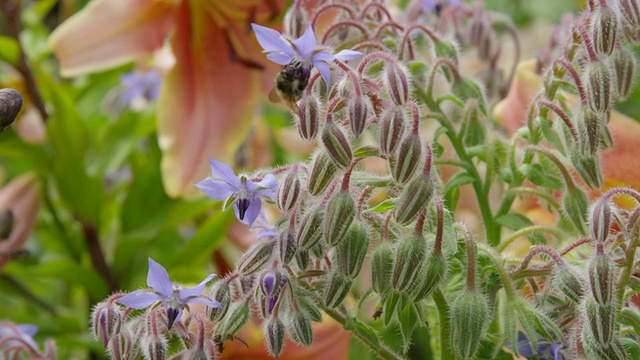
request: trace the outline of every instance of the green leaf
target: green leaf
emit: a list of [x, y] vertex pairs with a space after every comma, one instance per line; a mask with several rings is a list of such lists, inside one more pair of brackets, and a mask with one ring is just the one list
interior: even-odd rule
[[633, 327], [636, 334], [640, 335], [640, 314], [633, 310], [627, 307], [622, 309], [620, 316], [620, 323]]
[[363, 212], [378, 213], [384, 212], [387, 211], [392, 210], [394, 209], [397, 202], [397, 198], [392, 198], [394, 199], [388, 199], [380, 203], [374, 207], [366, 210]]
[[345, 329], [356, 333], [366, 339], [369, 343], [374, 345], [376, 347], [380, 346], [379, 337], [375, 330], [370, 326], [362, 322], [354, 316], [350, 315], [344, 327]]
[[628, 359], [640, 359], [640, 346], [637, 341], [636, 339], [622, 337], [620, 340], [623, 345], [623, 346], [628, 357]]
[[374, 157], [379, 156], [379, 147], [375, 146], [367, 145], [369, 146], [364, 146], [359, 148], [354, 151], [353, 156], [357, 158]]
[[405, 308], [398, 316], [400, 324], [400, 328], [403, 340], [403, 352], [407, 352], [411, 344], [412, 335], [418, 323], [418, 318], [413, 305], [410, 305], [405, 307]]
[[521, 214], [517, 213], [509, 213], [511, 214], [506, 214], [498, 217], [496, 220], [499, 224], [507, 228], [512, 230], [516, 230], [516, 231], [525, 227], [533, 225], [533, 222], [525, 216]]
[[11, 38], [7, 36], [0, 36], [0, 60], [1, 60], [13, 66], [17, 65], [19, 54], [19, 47], [15, 39]]
[[474, 177], [465, 171], [461, 171], [452, 176], [446, 184], [444, 190], [445, 194], [455, 188], [459, 188], [459, 187], [464, 185], [469, 184], [475, 181]]
[[393, 290], [390, 294], [384, 304], [383, 317], [383, 322], [385, 326], [388, 326], [396, 316], [396, 309], [400, 301], [401, 295]]
[[[537, 118], [538, 123], [540, 127], [545, 138], [562, 154], [566, 156], [566, 154], [563, 143], [559, 136], [557, 131], [553, 127], [553, 122], [542, 118]], [[562, 120], [558, 120], [557, 125], [560, 126], [564, 126]]]
[[37, 277], [64, 281], [71, 284], [77, 285], [81, 288], [87, 291], [90, 297], [93, 301], [97, 301], [106, 297], [109, 293], [109, 289], [102, 276], [97, 273], [93, 268], [83, 266], [65, 259], [52, 260], [35, 267], [33, 275]]

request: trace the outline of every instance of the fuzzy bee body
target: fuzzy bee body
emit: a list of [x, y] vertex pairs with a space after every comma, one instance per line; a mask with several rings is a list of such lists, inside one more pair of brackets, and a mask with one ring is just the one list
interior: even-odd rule
[[274, 86], [269, 95], [270, 101], [277, 103], [284, 99], [295, 112], [297, 109], [297, 102], [301, 97], [305, 89], [309, 82], [310, 76], [310, 68], [306, 67], [302, 62], [294, 61], [284, 66], [280, 73], [276, 76]]

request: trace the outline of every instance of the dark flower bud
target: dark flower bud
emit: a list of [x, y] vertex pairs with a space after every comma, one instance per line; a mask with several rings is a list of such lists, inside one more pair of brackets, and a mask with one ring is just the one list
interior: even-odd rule
[[451, 308], [451, 344], [452, 348], [461, 359], [469, 359], [473, 358], [478, 349], [486, 328], [487, 321], [489, 317], [489, 310], [486, 298], [480, 293], [465, 291], [455, 299]]
[[254, 244], [244, 253], [238, 264], [237, 269], [238, 273], [243, 276], [251, 275], [260, 269], [266, 262], [270, 260], [274, 247], [274, 242], [261, 241]]
[[17, 91], [13, 89], [10, 88], [0, 89], [0, 133], [7, 127], [12, 124], [15, 119], [20, 111], [22, 107], [23, 100], [21, 94]]
[[594, 298], [590, 296], [587, 296], [584, 302], [584, 317], [586, 325], [583, 326], [588, 329], [596, 342], [602, 345], [606, 345], [610, 343], [614, 336], [616, 329], [617, 307], [615, 303], [610, 303], [606, 305], [602, 305]]
[[145, 342], [145, 343], [142, 347], [143, 354], [145, 359], [150, 360], [165, 360], [167, 351], [167, 340], [160, 336], [152, 338]]
[[212, 307], [207, 306], [206, 311], [207, 315], [211, 321], [220, 321], [226, 314], [229, 308], [231, 301], [231, 290], [230, 285], [226, 278], [216, 282], [215, 282], [211, 289], [210, 298], [218, 302], [223, 306], [218, 308]]
[[111, 359], [116, 360], [122, 360], [131, 359], [139, 357], [138, 348], [133, 346], [135, 343], [130, 331], [123, 329], [109, 339], [108, 345], [106, 348], [109, 355]]
[[338, 271], [347, 277], [354, 278], [359, 274], [369, 246], [369, 235], [365, 227], [360, 221], [355, 221], [350, 227], [347, 233], [345, 240], [339, 243], [336, 249], [337, 265]]
[[281, 352], [284, 343], [285, 333], [284, 323], [276, 317], [272, 317], [267, 321], [265, 323], [265, 327], [263, 332], [269, 353], [277, 358]]
[[575, 303], [580, 303], [584, 293], [584, 281], [571, 267], [565, 264], [563, 264], [555, 267], [553, 274], [553, 278], [557, 286], [569, 299]]
[[276, 289], [279, 285], [281, 277], [281, 274], [277, 271], [271, 270], [261, 274], [259, 282], [260, 284], [260, 288], [263, 294], [268, 297], [272, 297], [276, 291]]
[[404, 67], [399, 64], [390, 64], [386, 66], [384, 74], [388, 88], [389, 95], [392, 101], [397, 105], [404, 105], [408, 100], [410, 92], [408, 71]]
[[283, 182], [282, 185], [278, 187], [277, 198], [277, 203], [280, 209], [286, 212], [291, 211], [298, 199], [300, 191], [300, 180], [298, 176], [297, 169], [294, 169], [288, 173]]
[[614, 73], [616, 80], [615, 82], [617, 86], [618, 100], [621, 101], [627, 100], [631, 94], [635, 77], [636, 58], [629, 50], [622, 48], [614, 52], [612, 59]]
[[300, 250], [296, 251], [295, 256], [296, 264], [298, 265], [299, 269], [304, 270], [308, 268], [309, 264], [309, 252], [307, 251]]
[[433, 194], [433, 182], [428, 176], [421, 175], [412, 179], [405, 187], [399, 197], [395, 207], [394, 216], [397, 222], [401, 224], [406, 225], [414, 221], [417, 217], [428, 205]]
[[384, 242], [377, 246], [372, 255], [372, 269], [371, 273], [372, 277], [372, 287], [378, 294], [383, 295], [387, 293], [390, 288], [390, 279], [394, 261], [394, 253], [391, 244], [387, 242]]
[[600, 159], [598, 154], [583, 154], [579, 151], [575, 149], [571, 149], [570, 153], [571, 161], [576, 170], [588, 186], [593, 189], [597, 189], [601, 188], [603, 184], [602, 175], [600, 167]]
[[616, 13], [610, 6], [605, 8], [601, 8], [594, 12], [593, 13], [591, 19], [591, 25], [592, 41], [594, 49], [598, 54], [602, 54], [608, 56], [613, 52], [617, 40], [618, 22], [618, 18]]
[[324, 216], [324, 212], [318, 207], [309, 211], [304, 217], [299, 227], [297, 242], [299, 249], [304, 250], [308, 250], [314, 247], [319, 242], [322, 237], [322, 227]]
[[414, 294], [413, 298], [415, 302], [423, 299], [430, 295], [437, 286], [444, 281], [448, 271], [448, 263], [446, 258], [441, 254], [436, 255], [432, 254], [427, 257], [415, 288], [413, 292]]
[[348, 140], [345, 136], [344, 133], [340, 127], [332, 122], [326, 122], [322, 132], [321, 139], [327, 152], [327, 153], [336, 166], [343, 168], [345, 168], [349, 166], [352, 160], [352, 151]]
[[336, 165], [331, 160], [327, 154], [323, 153], [318, 153], [315, 157], [313, 164], [311, 173], [309, 177], [308, 188], [309, 192], [313, 195], [317, 195], [324, 191], [333, 179], [336, 173], [337, 169]]
[[591, 293], [597, 302], [601, 305], [607, 305], [611, 303], [615, 295], [615, 283], [616, 275], [613, 260], [607, 255], [601, 253], [595, 255], [595, 256], [588, 265], [588, 276]]
[[0, 212], [0, 240], [8, 239], [11, 234], [13, 230], [14, 222], [14, 217], [13, 213], [11, 209], [6, 209]]
[[110, 298], [97, 304], [92, 313], [91, 323], [92, 327], [92, 334], [95, 339], [102, 339], [103, 346], [106, 348], [110, 339], [119, 332], [121, 328], [122, 320], [124, 319], [123, 312], [120, 306], [115, 306], [114, 303], [113, 297]]
[[422, 152], [422, 145], [421, 140], [418, 134], [409, 134], [402, 142], [398, 151], [395, 167], [393, 172], [394, 180], [399, 184], [404, 184], [410, 180], [414, 174], [416, 169], [420, 163]]
[[249, 308], [247, 304], [243, 302], [232, 303], [227, 315], [216, 327], [216, 333], [221, 334], [222, 338], [226, 339], [232, 336], [244, 326], [249, 319]]
[[341, 304], [348, 294], [351, 288], [353, 281], [349, 278], [342, 275], [338, 272], [334, 272], [328, 282], [325, 289], [324, 298], [324, 302], [326, 306], [330, 308], [334, 308]]
[[355, 96], [350, 100], [348, 105], [349, 117], [350, 126], [352, 131], [356, 138], [358, 138], [366, 126], [366, 122], [370, 112], [369, 110], [370, 106], [369, 102], [367, 97], [361, 96]]
[[348, 191], [342, 190], [332, 196], [332, 197], [327, 204], [326, 213], [323, 230], [324, 238], [325, 242], [330, 246], [334, 247], [340, 243], [345, 237], [354, 218], [356, 209], [355, 202]]
[[406, 122], [406, 115], [402, 107], [398, 106], [393, 106], [384, 111], [380, 119], [380, 147], [381, 153], [388, 155], [393, 153], [396, 149], [405, 132]]
[[566, 213], [569, 219], [580, 234], [586, 234], [586, 217], [588, 212], [589, 202], [587, 195], [582, 189], [574, 186], [574, 187], [567, 189], [563, 197], [563, 205]]
[[291, 325], [289, 328], [290, 334], [292, 339], [297, 343], [307, 346], [311, 345], [313, 338], [313, 332], [309, 315], [307, 315], [304, 311], [296, 312], [291, 321]]
[[320, 123], [320, 107], [318, 99], [314, 96], [303, 96], [298, 104], [299, 110], [297, 116], [295, 116], [299, 134], [302, 139], [309, 140], [314, 139], [317, 135]]
[[279, 253], [281, 262], [286, 265], [292, 260], [296, 253], [297, 248], [295, 232], [292, 228], [288, 228], [283, 231], [281, 231], [278, 237]]
[[423, 264], [427, 249], [426, 241], [422, 235], [418, 233], [412, 233], [399, 241], [393, 266], [391, 276], [391, 284], [396, 291], [405, 292], [415, 288], [419, 282]]
[[596, 241], [601, 244], [605, 242], [608, 237], [610, 231], [611, 225], [611, 208], [609, 203], [607, 199], [601, 197], [594, 205], [591, 212], [590, 228], [591, 232], [591, 237]]
[[606, 113], [610, 108], [613, 89], [612, 72], [606, 62], [602, 61], [597, 61], [589, 64], [585, 69], [583, 82], [589, 107], [594, 111], [600, 113]]

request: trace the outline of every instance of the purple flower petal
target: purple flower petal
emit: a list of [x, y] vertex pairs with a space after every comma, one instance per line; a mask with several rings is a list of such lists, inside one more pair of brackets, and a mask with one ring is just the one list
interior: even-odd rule
[[179, 290], [179, 300], [184, 301], [191, 297], [193, 297], [201, 295], [207, 283], [217, 275], [213, 274], [210, 274], [202, 281], [196, 286], [192, 288], [184, 288]]
[[267, 174], [262, 180], [256, 184], [256, 191], [254, 192], [255, 196], [263, 196], [267, 197], [274, 198], [275, 194], [277, 190], [278, 184], [277, 180], [273, 174]]
[[222, 304], [215, 300], [208, 299], [204, 297], [194, 297], [196, 298], [192, 298], [187, 302], [190, 303], [199, 303], [203, 304], [212, 308], [222, 308], [223, 306]]
[[311, 54], [315, 49], [317, 44], [315, 35], [313, 29], [310, 24], [305, 31], [305, 32], [301, 37], [297, 39], [292, 41], [297, 51], [304, 60], [308, 59]]
[[240, 179], [236, 176], [234, 170], [228, 165], [222, 162], [210, 159], [209, 160], [211, 166], [212, 176], [210, 176], [214, 179], [219, 179], [223, 181], [229, 185], [237, 190], [241, 185]]
[[33, 337], [38, 331], [38, 326], [31, 324], [17, 324], [16, 326], [20, 332], [24, 335], [31, 337]]
[[255, 24], [251, 24], [257, 39], [262, 48], [267, 52], [280, 52], [294, 56], [294, 51], [291, 45], [281, 37], [281, 35], [278, 31], [262, 26]]
[[225, 182], [221, 182], [215, 181], [211, 179], [206, 179], [201, 181], [193, 184], [209, 197], [216, 200], [225, 200], [233, 195], [237, 190]]
[[267, 58], [273, 62], [278, 64], [281, 65], [286, 65], [290, 63], [294, 58], [294, 56], [287, 54], [286, 54], [279, 52], [274, 52], [267, 55]]
[[331, 77], [331, 72], [329, 66], [329, 65], [324, 62], [319, 61], [314, 64], [314, 65], [320, 73], [327, 87], [328, 88], [329, 88]]
[[234, 208], [237, 219], [246, 224], [251, 227], [254, 222], [259, 215], [261, 211], [261, 200], [258, 198], [249, 201], [249, 207], [248, 207], [243, 220], [240, 220], [239, 212], [236, 205]]
[[148, 307], [156, 302], [163, 300], [163, 297], [155, 293], [153, 293], [143, 290], [139, 290], [131, 293], [117, 300], [117, 302], [128, 307], [136, 309], [142, 309]]
[[159, 264], [149, 257], [148, 259], [149, 267], [147, 279], [147, 285], [153, 288], [158, 292], [165, 297], [171, 297], [173, 290], [173, 286], [169, 278], [168, 274], [166, 270], [163, 266]]
[[335, 58], [340, 59], [338, 60], [346, 61], [356, 59], [364, 55], [364, 54], [358, 51], [356, 51], [345, 49], [336, 54], [335, 53]]

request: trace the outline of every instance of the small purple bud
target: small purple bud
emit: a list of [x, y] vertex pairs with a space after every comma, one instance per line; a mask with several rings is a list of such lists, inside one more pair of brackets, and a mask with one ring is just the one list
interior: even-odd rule
[[600, 8], [591, 15], [591, 29], [593, 46], [596, 53], [608, 56], [611, 55], [615, 47], [617, 40], [618, 25], [619, 25], [617, 13], [610, 6], [605, 8]]
[[9, 88], [0, 89], [0, 133], [7, 127], [12, 124], [20, 111], [22, 107], [23, 101], [21, 94], [17, 91], [13, 89]]
[[110, 338], [120, 331], [121, 324], [124, 317], [121, 307], [114, 305], [114, 301], [122, 295], [116, 294], [104, 301], [97, 304], [92, 313], [92, 333], [95, 339], [102, 338], [103, 346], [106, 348]]
[[246, 251], [238, 263], [237, 270], [240, 275], [245, 276], [251, 275], [260, 269], [263, 265], [269, 261], [272, 255], [275, 244], [274, 242], [261, 241], [254, 244]]
[[326, 153], [320, 152], [316, 154], [314, 159], [311, 173], [309, 177], [308, 186], [309, 193], [313, 195], [317, 195], [324, 191], [333, 179], [337, 171], [337, 167]]
[[262, 273], [260, 279], [260, 288], [263, 294], [268, 297], [272, 296], [276, 288], [276, 285], [279, 284], [281, 276], [279, 272], [272, 270]]
[[403, 138], [406, 126], [406, 114], [401, 106], [393, 106], [384, 111], [380, 118], [380, 147], [381, 153], [388, 155], [394, 153], [400, 143], [400, 140]]
[[356, 207], [355, 202], [348, 191], [342, 190], [331, 197], [327, 205], [325, 214], [326, 214], [323, 228], [324, 240], [330, 246], [334, 247], [344, 240], [351, 224], [354, 220]]
[[602, 130], [605, 125], [604, 122], [603, 114], [595, 111], [587, 107], [583, 107], [578, 110], [576, 122], [579, 134], [580, 143], [580, 151], [585, 154], [597, 154], [600, 147], [600, 143], [602, 135]]
[[409, 79], [408, 70], [398, 63], [386, 65], [384, 74], [388, 91], [392, 101], [397, 105], [403, 105], [408, 101], [410, 92]]
[[336, 166], [343, 168], [347, 168], [351, 163], [353, 155], [349, 142], [340, 126], [337, 125], [332, 122], [326, 122], [322, 132], [321, 139], [325, 149], [326, 149], [327, 153]]
[[370, 105], [367, 97], [362, 96], [354, 96], [349, 102], [348, 106], [349, 118], [351, 129], [357, 139], [363, 131], [366, 125], [366, 122], [370, 112]]
[[144, 355], [145, 359], [154, 360], [164, 360], [167, 352], [167, 340], [164, 335], [164, 331], [160, 327], [160, 323], [157, 318], [158, 314], [155, 310], [152, 310], [146, 313], [146, 329], [141, 346], [141, 349]]
[[291, 211], [296, 203], [298, 199], [300, 191], [301, 186], [300, 181], [298, 174], [297, 167], [295, 167], [290, 171], [289, 171], [282, 184], [278, 189], [276, 200], [279, 207], [282, 211], [287, 212]]
[[309, 96], [303, 96], [299, 103], [299, 113], [295, 116], [300, 137], [306, 140], [311, 140], [316, 137], [320, 124], [320, 105], [318, 100], [315, 96], [311, 95]]

